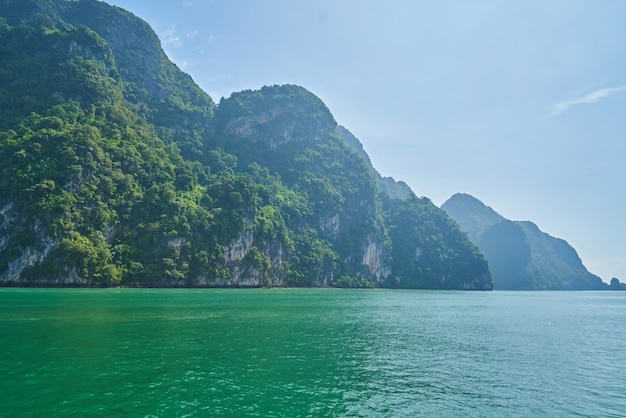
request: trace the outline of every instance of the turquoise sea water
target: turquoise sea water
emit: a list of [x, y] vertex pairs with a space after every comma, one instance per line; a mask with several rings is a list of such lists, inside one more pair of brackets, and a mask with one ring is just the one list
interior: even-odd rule
[[562, 416], [624, 416], [626, 412], [626, 292], [457, 292], [309, 289], [227, 290], [81, 289], [4, 289], [0, 289], [0, 416], [137, 416], [141, 417], [196, 416]]

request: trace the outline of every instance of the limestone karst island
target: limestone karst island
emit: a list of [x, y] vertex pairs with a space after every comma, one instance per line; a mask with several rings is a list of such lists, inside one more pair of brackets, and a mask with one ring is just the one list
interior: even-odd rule
[[2, 1], [0, 7], [0, 282], [4, 286], [61, 286], [232, 287], [313, 286], [491, 290], [495, 288], [536, 289], [597, 289], [609, 287], [583, 267], [574, 250], [563, 241], [552, 241], [531, 224], [510, 222], [488, 211], [470, 197], [454, 196], [441, 210], [426, 197], [417, 197], [406, 184], [378, 174], [356, 137], [336, 122], [328, 107], [312, 93], [296, 85], [259, 86], [260, 90], [237, 92], [217, 103], [165, 56], [157, 36], [147, 23], [125, 10], [97, 1], [34, 0]]

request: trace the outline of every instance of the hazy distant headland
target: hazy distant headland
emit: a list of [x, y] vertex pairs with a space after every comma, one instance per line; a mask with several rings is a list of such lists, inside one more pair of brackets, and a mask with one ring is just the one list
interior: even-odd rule
[[441, 206], [461, 227], [478, 246], [488, 260], [494, 283], [494, 289], [519, 290], [605, 290], [609, 289], [620, 290], [624, 287], [615, 277], [610, 286], [586, 269], [575, 250], [565, 241], [542, 232], [533, 222], [509, 221], [474, 197], [466, 194], [455, 194]]

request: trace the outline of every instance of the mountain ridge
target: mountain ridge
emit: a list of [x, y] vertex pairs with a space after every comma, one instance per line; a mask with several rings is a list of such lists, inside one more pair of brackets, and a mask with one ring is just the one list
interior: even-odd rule
[[4, 160], [0, 185], [0, 285], [75, 286], [242, 287], [281, 286], [393, 287], [447, 289], [491, 289], [492, 283], [485, 258], [446, 214], [425, 198], [418, 198], [404, 188], [405, 199], [396, 199], [380, 187], [371, 162], [352, 150], [337, 132], [338, 126], [325, 104], [305, 88], [291, 85], [271, 86], [235, 93], [217, 104], [166, 57], [154, 32], [140, 19], [130, 13], [99, 1], [27, 0], [20, 2], [1, 0], [0, 5], [0, 76], [4, 102], [0, 103], [0, 157]]
[[505, 218], [476, 198], [471, 195], [456, 193], [441, 206], [461, 227], [478, 246], [487, 258], [494, 281], [494, 289], [537, 290], [568, 290], [577, 289], [600, 290], [609, 288], [599, 277], [589, 272], [584, 266], [576, 251], [565, 240], [553, 237], [539, 229], [537, 225], [529, 221], [512, 221]]

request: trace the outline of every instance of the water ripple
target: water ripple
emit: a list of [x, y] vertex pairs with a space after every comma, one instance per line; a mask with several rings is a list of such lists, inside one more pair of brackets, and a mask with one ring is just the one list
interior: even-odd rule
[[84, 415], [89, 416], [335, 416], [477, 416], [623, 416], [626, 406], [625, 320], [626, 295], [604, 292], [500, 292], [478, 293], [456, 292], [298, 290], [179, 290], [77, 291], [50, 290], [0, 291], [0, 373], [0, 403], [6, 416]]

